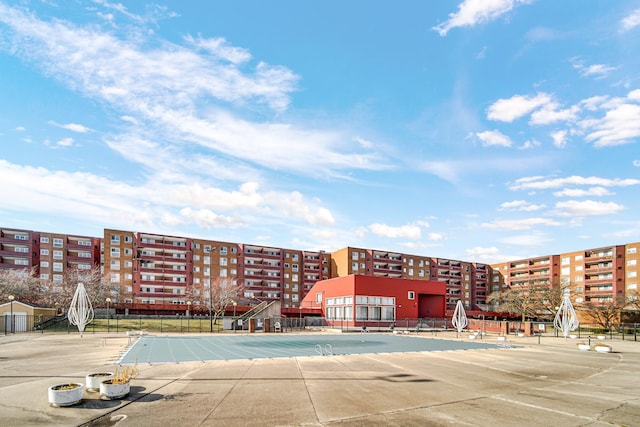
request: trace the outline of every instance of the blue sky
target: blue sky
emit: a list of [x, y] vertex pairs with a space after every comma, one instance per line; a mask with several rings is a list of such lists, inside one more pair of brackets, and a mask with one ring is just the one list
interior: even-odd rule
[[640, 240], [640, 1], [527, 0], [387, 1], [248, 1], [218, 2], [0, 1], [0, 226], [101, 237], [104, 227], [309, 250], [331, 250], [353, 246], [488, 263]]

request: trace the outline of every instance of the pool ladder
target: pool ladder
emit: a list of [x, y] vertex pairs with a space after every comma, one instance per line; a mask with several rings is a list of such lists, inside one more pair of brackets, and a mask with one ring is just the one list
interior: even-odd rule
[[334, 354], [333, 351], [331, 344], [326, 344], [323, 349], [322, 345], [320, 344], [316, 344], [315, 349], [316, 353], [317, 353], [322, 356], [326, 355], [330, 355], [330, 356]]

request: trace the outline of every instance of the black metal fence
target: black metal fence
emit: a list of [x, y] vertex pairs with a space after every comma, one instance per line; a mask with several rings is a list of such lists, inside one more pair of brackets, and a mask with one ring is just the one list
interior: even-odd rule
[[[244, 321], [238, 317], [223, 317], [215, 320], [206, 316], [188, 316], [98, 315], [85, 329], [84, 333], [115, 333], [137, 332], [160, 333], [212, 333], [257, 331], [274, 333], [329, 329], [345, 332], [361, 332], [362, 326], [353, 326], [353, 321], [337, 320], [328, 321], [318, 317], [282, 317], [256, 318]], [[8, 334], [25, 333], [79, 333], [77, 327], [71, 324], [65, 316], [25, 315], [7, 313], [0, 317], [0, 333]], [[399, 331], [413, 333], [436, 333], [454, 330], [450, 318], [406, 318], [393, 321], [367, 321], [366, 325], [369, 332], [382, 332]], [[605, 329], [597, 325], [583, 324], [570, 334], [576, 338], [600, 337], [604, 336], [610, 339], [638, 341], [640, 330], [640, 323], [624, 323], [610, 329]], [[537, 335], [559, 337], [563, 334], [555, 328], [552, 322], [533, 322], [533, 330]], [[494, 321], [474, 319], [468, 329], [501, 334], [499, 330], [491, 330], [489, 321], [500, 325], [500, 321]], [[524, 330], [523, 322], [509, 321], [507, 334], [521, 334]]]

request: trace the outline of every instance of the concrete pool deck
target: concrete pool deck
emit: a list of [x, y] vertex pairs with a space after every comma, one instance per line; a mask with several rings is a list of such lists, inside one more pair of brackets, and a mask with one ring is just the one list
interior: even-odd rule
[[[51, 385], [73, 381], [84, 383], [85, 374], [109, 370], [128, 347], [129, 341], [125, 335], [88, 334], [84, 336], [61, 334], [19, 334], [0, 337], [0, 425], [5, 426], [209, 426], [329, 426], [334, 425], [467, 426], [640, 426], [640, 341], [611, 341], [614, 352], [607, 354], [579, 351], [575, 341], [551, 337], [530, 337], [508, 337], [518, 347], [479, 350], [324, 356], [139, 365], [140, 375], [132, 382], [132, 392], [127, 398], [112, 401], [100, 400], [96, 394], [85, 392], [83, 401], [76, 406], [61, 408], [49, 406], [46, 389]], [[455, 333], [440, 333], [437, 338], [455, 339]], [[486, 336], [485, 340], [495, 343], [496, 337]]]

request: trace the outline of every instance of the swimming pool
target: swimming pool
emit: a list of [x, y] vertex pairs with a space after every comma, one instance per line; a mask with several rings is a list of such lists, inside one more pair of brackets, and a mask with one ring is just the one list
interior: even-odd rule
[[480, 342], [471, 342], [404, 335], [365, 333], [367, 334], [273, 334], [202, 336], [141, 336], [122, 356], [116, 363], [123, 365], [137, 363], [143, 364], [174, 363], [197, 361], [274, 358], [334, 355], [435, 351], [472, 350], [498, 348], [496, 344]]

